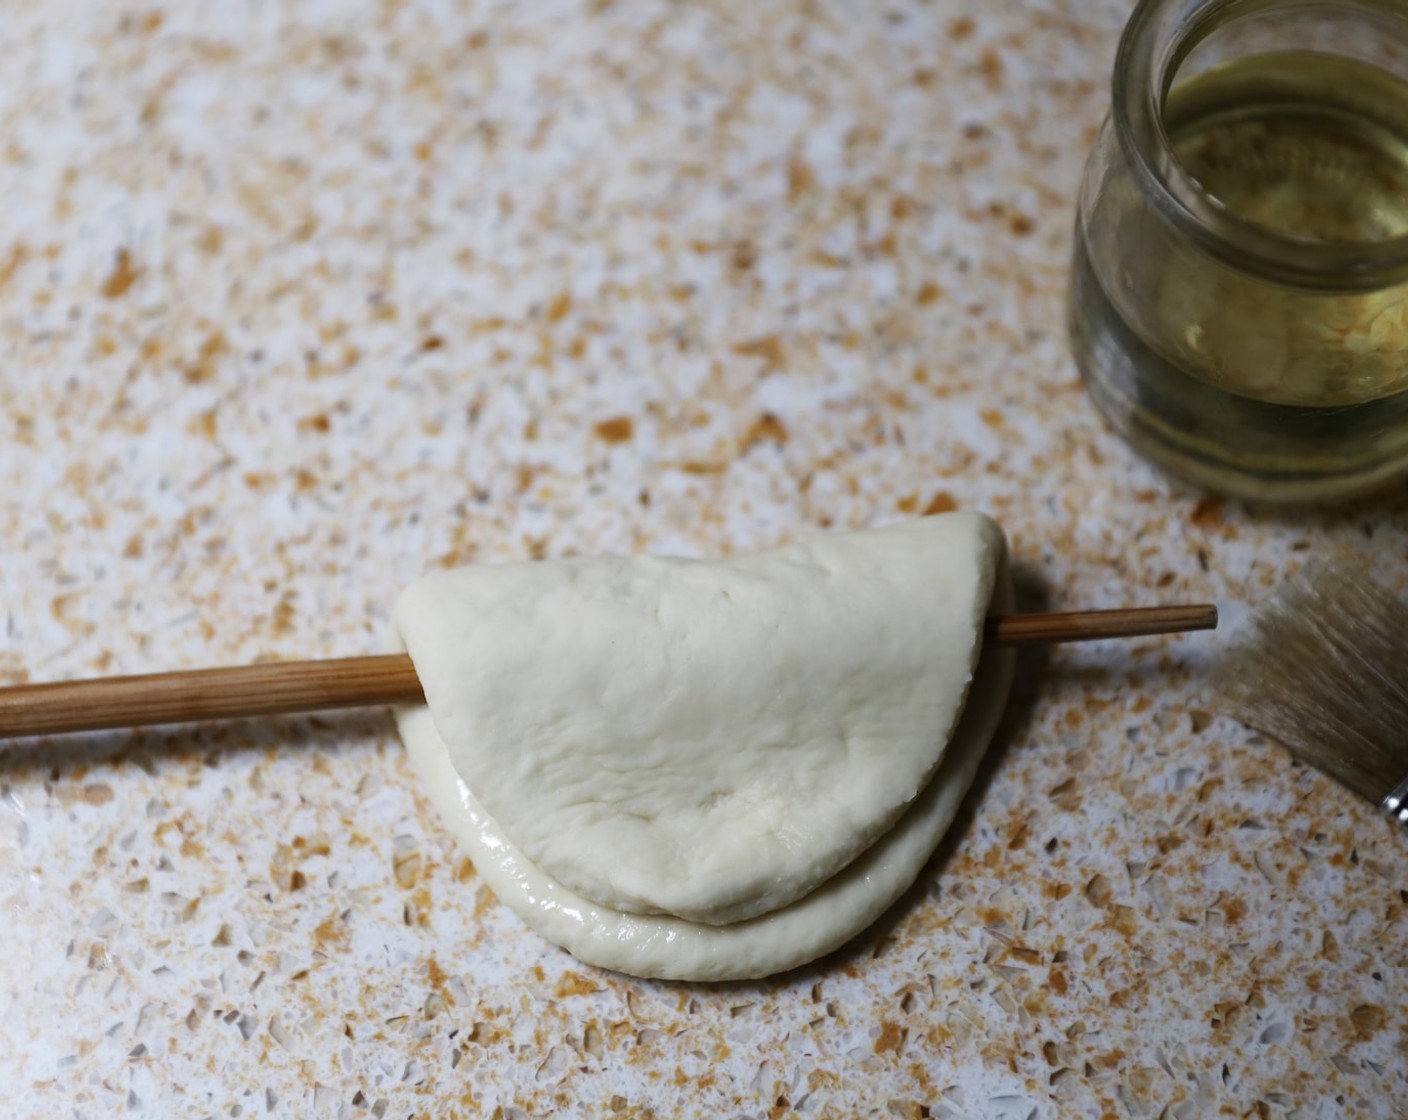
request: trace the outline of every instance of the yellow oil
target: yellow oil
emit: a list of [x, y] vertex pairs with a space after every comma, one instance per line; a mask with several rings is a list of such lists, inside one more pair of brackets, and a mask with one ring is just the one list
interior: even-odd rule
[[[1408, 276], [1366, 287], [1355, 276], [1311, 285], [1285, 282], [1191, 244], [1117, 176], [1108, 185], [1090, 228], [1078, 228], [1070, 304], [1071, 338], [1088, 388], [1106, 415], [1142, 450], [1177, 473], [1224, 491], [1251, 497], [1309, 500], [1358, 492], [1408, 469]], [[1164, 125], [1174, 154], [1211, 206], [1234, 223], [1304, 246], [1375, 246], [1408, 237], [1408, 83], [1367, 63], [1314, 51], [1257, 54], [1206, 71], [1174, 87], [1165, 104]]]
[[1408, 85], [1385, 70], [1354, 59], [1307, 51], [1284, 51], [1251, 56], [1210, 69], [1174, 87], [1165, 106], [1164, 121], [1175, 155], [1204, 191], [1232, 216], [1286, 237], [1318, 243], [1374, 243], [1408, 235]]

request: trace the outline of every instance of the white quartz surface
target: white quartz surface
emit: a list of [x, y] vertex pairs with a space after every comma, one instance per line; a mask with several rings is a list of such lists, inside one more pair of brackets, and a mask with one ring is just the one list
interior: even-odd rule
[[[1061, 321], [1074, 190], [1100, 115], [1123, 3], [745, 2], [139, 4], [22, 0], [6, 6], [0, 49], [0, 678], [8, 682], [388, 650], [392, 597], [426, 567], [479, 560], [642, 549], [711, 556], [950, 507], [985, 509], [1007, 526], [1027, 606], [1217, 600], [1228, 632], [1305, 558], [1341, 549], [1408, 589], [1408, 504], [1402, 491], [1327, 515], [1293, 515], [1217, 502], [1159, 476], [1102, 427], [1079, 389]], [[741, 1117], [1389, 1117], [1408, 1094], [1408, 844], [1368, 806], [1207, 710], [1198, 692], [1222, 639], [1204, 636], [1077, 648], [1026, 659], [1009, 726], [941, 858], [883, 924], [839, 956], [772, 982], [714, 987], [636, 982], [581, 966], [530, 933], [483, 888], [416, 788], [387, 714], [377, 712], [51, 740], [0, 756], [0, 1070], [8, 1116]]]

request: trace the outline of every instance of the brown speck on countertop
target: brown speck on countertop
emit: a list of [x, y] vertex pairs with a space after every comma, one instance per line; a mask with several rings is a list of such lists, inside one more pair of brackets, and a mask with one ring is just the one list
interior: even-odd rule
[[630, 416], [617, 416], [598, 422], [595, 426], [596, 435], [601, 439], [609, 443], [621, 443], [629, 441], [634, 433], [634, 422]]
[[741, 443], [741, 451], [746, 451], [761, 443], [769, 442], [779, 445], [785, 445], [789, 439], [789, 434], [787, 429], [779, 418], [771, 413], [765, 413], [750, 426]]
[[947, 491], [940, 490], [935, 493], [922, 510], [924, 517], [953, 511], [959, 508], [957, 499]]
[[140, 275], [140, 270], [134, 264], [131, 253], [126, 247], [120, 247], [116, 252], [112, 269], [101, 285], [100, 292], [105, 299], [116, 299], [127, 294]]
[[1106, 430], [1084, 398], [1066, 347], [1063, 309], [1079, 169], [1107, 106], [1107, 77], [1128, 0], [982, 6], [953, 0], [532, 4], [161, 4], [22, 0], [5, 11], [0, 136], [0, 678], [7, 682], [391, 651], [390, 610], [401, 587], [437, 564], [636, 551], [712, 557], [957, 508], [991, 512], [1005, 525], [1023, 592], [1050, 609], [1209, 599], [1223, 609], [1220, 634], [1064, 648], [1031, 663], [988, 771], [934, 865], [878, 927], [832, 958], [770, 981], [716, 986], [642, 982], [586, 967], [533, 935], [497, 901], [430, 811], [383, 711], [145, 730], [0, 755], [0, 1070], [8, 1117], [135, 1115], [853, 1117], [1389, 1117], [1408, 1095], [1408, 847], [1375, 810], [1219, 715], [1203, 694], [1216, 648], [1279, 583], [1315, 555], [1340, 549], [1408, 592], [1408, 500], [1401, 491], [1336, 512], [1281, 514], [1201, 495], [1156, 473]]

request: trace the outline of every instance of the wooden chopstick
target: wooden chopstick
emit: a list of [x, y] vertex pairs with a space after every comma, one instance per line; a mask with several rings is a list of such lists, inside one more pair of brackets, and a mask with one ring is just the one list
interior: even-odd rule
[[1218, 621], [1217, 607], [1211, 603], [1172, 606], [1060, 612], [989, 617], [985, 630], [985, 639], [1001, 646], [1019, 646], [1076, 642], [1114, 638], [1126, 638], [1215, 629]]
[[424, 702], [421, 685], [408, 655], [397, 654], [332, 660], [283, 662], [16, 686], [0, 690], [0, 739], [211, 720], [244, 718], [359, 707]]
[[[284, 662], [28, 685], [0, 688], [0, 739], [210, 720], [244, 718], [348, 708], [424, 702], [422, 688], [409, 656], [402, 654], [331, 660]], [[991, 617], [985, 629], [986, 640], [1005, 647], [1151, 635], [1216, 628], [1217, 612], [1212, 604]]]

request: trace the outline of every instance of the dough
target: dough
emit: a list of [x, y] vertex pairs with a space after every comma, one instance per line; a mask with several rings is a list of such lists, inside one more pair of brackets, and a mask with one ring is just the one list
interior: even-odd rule
[[[936, 775], [891, 831], [836, 876], [804, 898], [772, 913], [730, 925], [710, 925], [673, 917], [633, 915], [594, 903], [555, 881], [526, 858], [485, 811], [456, 772], [427, 706], [401, 709], [396, 716], [411, 760], [443, 821], [492, 891], [538, 933], [590, 964], [648, 978], [708, 981], [758, 978], [803, 965], [844, 944], [878, 918], [913, 883], [947, 829], [975, 773], [1004, 709], [1014, 658], [1010, 650], [988, 650], [982, 656], [962, 718]], [[1003, 580], [994, 599], [1005, 610], [1010, 604], [1010, 591]]]
[[[602, 921], [625, 922], [620, 913], [673, 915], [697, 923], [728, 925], [787, 907], [830, 880], [887, 832], [930, 783], [965, 701], [1004, 544], [997, 524], [976, 513], [956, 513], [872, 531], [824, 536], [767, 553], [720, 561], [602, 557], [467, 568], [430, 574], [403, 592], [395, 620], [425, 689], [434, 729], [481, 809], [458, 803], [457, 814], [495, 821], [495, 851], [511, 852], [519, 883], [531, 863], [577, 909], [592, 900]], [[428, 738], [429, 719], [404, 716], [408, 743]], [[473, 825], [482, 848], [487, 825]]]

